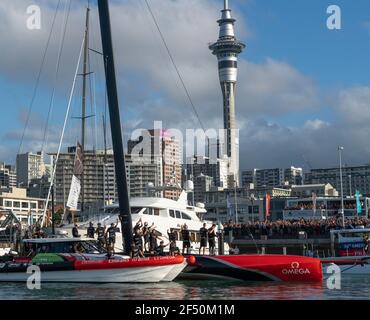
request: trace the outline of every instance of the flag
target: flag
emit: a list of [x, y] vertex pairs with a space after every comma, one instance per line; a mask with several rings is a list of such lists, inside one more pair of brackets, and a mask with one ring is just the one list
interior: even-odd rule
[[71, 210], [75, 211], [77, 210], [78, 202], [79, 197], [81, 189], [81, 184], [79, 179], [74, 175], [73, 174], [70, 191], [68, 199], [66, 206]]
[[355, 194], [356, 199], [357, 215], [361, 215], [362, 213], [362, 207], [361, 203], [360, 198], [361, 195], [360, 195], [359, 191], [356, 191], [356, 196]]
[[77, 143], [75, 159], [74, 168], [74, 175], [82, 175], [83, 173], [83, 154], [82, 147], [80, 143]]
[[269, 193], [266, 193], [266, 207], [265, 214], [267, 220], [270, 216], [270, 207], [271, 197]]

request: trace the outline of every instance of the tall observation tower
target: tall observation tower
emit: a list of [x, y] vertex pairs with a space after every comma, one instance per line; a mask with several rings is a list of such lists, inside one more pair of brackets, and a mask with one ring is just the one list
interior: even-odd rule
[[236, 182], [239, 186], [239, 137], [236, 129], [235, 104], [235, 91], [237, 79], [237, 62], [238, 56], [246, 46], [235, 37], [234, 24], [236, 20], [232, 18], [228, 3], [228, 0], [224, 0], [224, 8], [222, 11], [222, 16], [218, 23], [220, 27], [219, 38], [216, 42], [210, 45], [209, 48], [218, 59], [219, 78], [223, 95], [224, 127], [226, 130], [226, 148], [229, 159], [229, 174], [231, 179], [230, 183]]

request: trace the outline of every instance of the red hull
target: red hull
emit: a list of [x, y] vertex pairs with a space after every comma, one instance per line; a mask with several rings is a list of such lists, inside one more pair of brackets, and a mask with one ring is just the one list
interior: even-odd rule
[[113, 269], [122, 268], [153, 267], [180, 264], [184, 262], [184, 256], [166, 256], [164, 257], [156, 257], [140, 258], [136, 258], [125, 260], [100, 260], [102, 261], [87, 260], [75, 261], [74, 266], [76, 270], [90, 270]]
[[273, 281], [296, 282], [319, 282], [323, 280], [322, 266], [320, 260], [312, 258], [299, 256], [271, 255], [232, 255], [228, 256], [197, 256], [195, 264], [187, 270], [190, 273], [194, 273], [220, 277], [234, 278], [247, 281]]

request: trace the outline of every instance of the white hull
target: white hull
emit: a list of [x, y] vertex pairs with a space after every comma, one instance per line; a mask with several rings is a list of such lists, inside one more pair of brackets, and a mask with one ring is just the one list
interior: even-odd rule
[[[345, 275], [366, 275], [370, 276], [370, 265], [368, 264], [361, 265], [357, 264], [359, 265], [343, 265], [339, 266], [340, 269], [342, 274]], [[326, 275], [330, 275], [333, 273], [328, 273], [327, 270], [327, 268], [331, 265], [327, 264], [323, 266], [324, 274]]]
[[[134, 282], [149, 283], [154, 283], [162, 281], [171, 281], [185, 268], [186, 263], [183, 264], [151, 267], [139, 268], [124, 268], [116, 269], [94, 270], [82, 270], [60, 271], [46, 271], [41, 273], [41, 282], [57, 282], [80, 283], [130, 283]], [[10, 273], [0, 273], [0, 282], [26, 282], [31, 275], [23, 272], [14, 272]]]

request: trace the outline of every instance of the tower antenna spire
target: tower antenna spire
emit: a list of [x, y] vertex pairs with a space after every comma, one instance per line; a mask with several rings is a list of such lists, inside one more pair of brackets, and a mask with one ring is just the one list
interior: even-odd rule
[[228, 0], [224, 0], [224, 8], [222, 12], [221, 18], [218, 22], [220, 30], [218, 40], [210, 45], [209, 48], [218, 60], [219, 77], [223, 98], [224, 129], [226, 130], [226, 148], [229, 159], [228, 176], [230, 182], [229, 186], [235, 186], [239, 185], [239, 142], [236, 119], [235, 106], [235, 95], [237, 80], [237, 65], [238, 55], [244, 50], [246, 46], [236, 38], [234, 28], [236, 20], [232, 18]]

